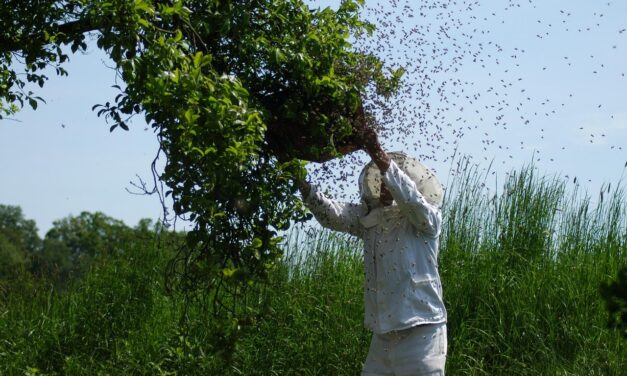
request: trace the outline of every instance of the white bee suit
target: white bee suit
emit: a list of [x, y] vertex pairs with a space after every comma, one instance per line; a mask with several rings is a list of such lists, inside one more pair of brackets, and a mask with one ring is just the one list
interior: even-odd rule
[[[334, 230], [347, 232], [364, 240], [365, 282], [364, 290], [365, 308], [365, 325], [375, 333], [366, 366], [372, 358], [373, 346], [388, 334], [400, 331], [426, 324], [443, 324], [445, 337], [446, 310], [442, 298], [442, 288], [438, 271], [438, 247], [442, 221], [441, 209], [436, 205], [429, 203], [418, 189], [416, 183], [392, 160], [388, 169], [382, 178], [395, 201], [392, 205], [373, 209], [369, 212], [365, 204], [347, 204], [330, 199], [314, 187], [304, 201], [321, 225]], [[446, 346], [437, 346], [437, 355], [446, 357]]]

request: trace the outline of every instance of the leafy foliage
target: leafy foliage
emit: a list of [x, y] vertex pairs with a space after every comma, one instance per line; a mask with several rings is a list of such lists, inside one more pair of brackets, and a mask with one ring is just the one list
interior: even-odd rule
[[31, 269], [35, 275], [52, 277], [59, 286], [73, 278], [82, 275], [93, 263], [97, 258], [117, 253], [123, 252], [123, 245], [128, 243], [129, 239], [137, 235], [134, 231], [122, 222], [99, 212], [92, 213], [84, 212], [77, 216], [69, 216], [54, 222], [52, 228], [46, 233], [41, 251], [32, 256]]
[[38, 100], [14, 68], [16, 62], [22, 61], [27, 81], [43, 86], [47, 78], [40, 70], [51, 64], [59, 75], [64, 75], [63, 64], [69, 58], [61, 47], [68, 44], [73, 52], [86, 50], [86, 32], [94, 36], [98, 47], [106, 51], [113, 61], [124, 86], [113, 101], [93, 107], [116, 128], [128, 129], [130, 117], [142, 114], [155, 130], [167, 160], [161, 179], [168, 187], [166, 194], [173, 198], [175, 214], [192, 220], [196, 226], [188, 235], [186, 248], [171, 269], [172, 274], [184, 276], [186, 282], [178, 285], [191, 292], [198, 286], [213, 288], [226, 282], [238, 289], [265, 278], [280, 253], [277, 233], [305, 216], [292, 179], [305, 173], [303, 160], [328, 160], [359, 148], [351, 137], [354, 121], [362, 121], [363, 98], [369, 94], [388, 96], [398, 87], [403, 70], [387, 70], [376, 57], [355, 51], [350, 41], [373, 31], [373, 26], [359, 19], [360, 0], [344, 0], [337, 9], [312, 10], [300, 0], [247, 0], [229, 1], [207, 0], [50, 0], [41, 2], [3, 1], [0, 19], [9, 26], [0, 33], [0, 111], [9, 116], [26, 102], [36, 109]]
[[17, 206], [0, 205], [0, 293], [2, 290], [1, 281], [14, 278], [26, 269], [29, 264], [30, 258], [32, 254], [40, 249], [41, 245], [41, 241], [37, 233], [37, 228], [35, 222], [25, 218], [21, 208]]
[[21, 208], [17, 206], [4, 205], [0, 204], [0, 237], [4, 238], [11, 243], [17, 248], [26, 252], [34, 252], [40, 249], [41, 241], [37, 232], [37, 227], [35, 221], [27, 219], [24, 216]]
[[133, 234], [127, 226], [122, 221], [117, 220], [99, 212], [93, 213], [87, 212], [83, 212], [77, 216], [69, 216], [60, 220], [55, 221], [52, 228], [48, 231], [43, 242], [51, 242], [61, 243], [74, 255], [78, 255], [82, 254], [90, 256], [95, 256], [99, 254], [113, 253], [119, 251], [119, 246]]
[[13, 277], [21, 271], [24, 270], [27, 263], [27, 256], [23, 251], [19, 249], [4, 237], [0, 237], [0, 260], [3, 260], [0, 263], [0, 286], [1, 284], [1, 280], [5, 280]]

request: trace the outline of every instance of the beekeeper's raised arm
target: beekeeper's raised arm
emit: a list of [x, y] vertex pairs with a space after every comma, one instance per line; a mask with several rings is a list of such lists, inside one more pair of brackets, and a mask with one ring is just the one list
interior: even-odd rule
[[307, 207], [313, 214], [320, 224], [324, 227], [337, 231], [345, 232], [358, 237], [362, 237], [362, 227], [359, 218], [367, 213], [367, 209], [364, 205], [340, 202], [327, 197], [314, 185], [303, 179], [298, 181], [299, 189], [303, 197], [303, 201]]
[[[442, 219], [439, 207], [441, 198], [441, 189], [420, 189], [424, 188], [434, 188], [430, 185], [438, 182], [432, 172], [422, 166], [413, 166], [412, 171], [420, 171], [418, 175], [410, 177], [382, 148], [375, 129], [365, 127], [359, 130], [359, 137], [366, 150], [380, 171], [381, 177], [380, 199], [384, 206], [393, 199], [404, 214], [414, 226], [418, 230], [428, 235], [436, 237], [440, 234]], [[417, 186], [417, 182], [421, 183], [421, 187]]]

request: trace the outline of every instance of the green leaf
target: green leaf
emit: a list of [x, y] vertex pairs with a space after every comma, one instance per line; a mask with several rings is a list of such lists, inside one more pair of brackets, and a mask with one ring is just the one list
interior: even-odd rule
[[262, 240], [258, 238], [254, 238], [251, 243], [250, 247], [256, 249], [260, 248], [263, 244]]
[[237, 268], [224, 268], [222, 271], [223, 276], [228, 278], [234, 276], [238, 270]]
[[276, 64], [280, 64], [281, 62], [285, 61], [285, 56], [283, 52], [278, 48], [275, 48], [273, 52], [274, 54], [274, 61]]

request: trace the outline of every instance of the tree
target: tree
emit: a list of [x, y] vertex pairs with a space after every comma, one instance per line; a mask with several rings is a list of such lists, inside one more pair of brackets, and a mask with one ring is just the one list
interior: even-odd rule
[[19, 249], [9, 241], [4, 236], [0, 235], [0, 285], [3, 280], [7, 280], [17, 276], [20, 272], [24, 270], [28, 263], [28, 255], [23, 252], [23, 250]]
[[0, 236], [10, 243], [17, 249], [25, 253], [32, 253], [40, 249], [41, 245], [41, 239], [39, 238], [38, 231], [35, 221], [26, 219], [23, 214], [21, 207], [17, 206], [4, 205], [0, 204]]
[[32, 255], [41, 249], [41, 240], [38, 235], [35, 222], [24, 217], [22, 210], [19, 206], [0, 205], [0, 294], [3, 294], [16, 288], [17, 282], [30, 265]]
[[18, 206], [0, 205], [0, 280], [5, 280], [16, 277], [28, 267], [31, 256], [41, 248], [41, 240], [38, 235], [36, 225], [34, 221], [25, 219], [21, 208]]
[[123, 253], [135, 236], [135, 232], [121, 221], [117, 220], [99, 212], [94, 213], [84, 212], [77, 216], [69, 216], [53, 222], [53, 226], [47, 233], [43, 241], [42, 251], [33, 256], [32, 270], [35, 274], [52, 278], [56, 283], [63, 284], [73, 277], [79, 276], [91, 266], [93, 260], [97, 258], [110, 257], [118, 253]]
[[[183, 288], [192, 290], [198, 285], [213, 288], [230, 285], [237, 291], [265, 277], [280, 253], [278, 231], [287, 229], [292, 221], [302, 220], [305, 214], [292, 178], [305, 174], [305, 161], [325, 161], [359, 149], [352, 135], [353, 124], [366, 121], [364, 110], [373, 98], [389, 96], [397, 89], [403, 71], [387, 69], [376, 56], [357, 51], [350, 42], [373, 31], [373, 26], [359, 19], [361, 0], [344, 0], [337, 9], [311, 9], [301, 0], [52, 0], [33, 2], [9, 0], [0, 4], [0, 18], [4, 26], [0, 32], [0, 111], [9, 116], [26, 103], [36, 109], [41, 99], [28, 89], [28, 81], [43, 86], [47, 78], [40, 70], [51, 65], [60, 76], [68, 73], [62, 67], [69, 58], [62, 46], [69, 45], [72, 52], [86, 50], [88, 34], [111, 58], [125, 87], [114, 85], [120, 92], [113, 101], [93, 107], [115, 128], [128, 129], [128, 118], [142, 114], [155, 131], [167, 160], [164, 172], [159, 177], [168, 188], [164, 194], [173, 198], [175, 215], [189, 218], [196, 226], [187, 234], [187, 244], [178, 261], [172, 264], [171, 274], [183, 272], [186, 276]], [[16, 62], [21, 62], [25, 74], [18, 75]]]
[[77, 216], [70, 216], [53, 222], [53, 226], [47, 233], [44, 239], [44, 244], [47, 242], [58, 242], [64, 244], [71, 254], [77, 257], [81, 255], [93, 257], [100, 255], [104, 255], [111, 254], [122, 251], [121, 245], [132, 237], [132, 230], [121, 221], [110, 217], [100, 212], [91, 213], [89, 212], [83, 212]]

